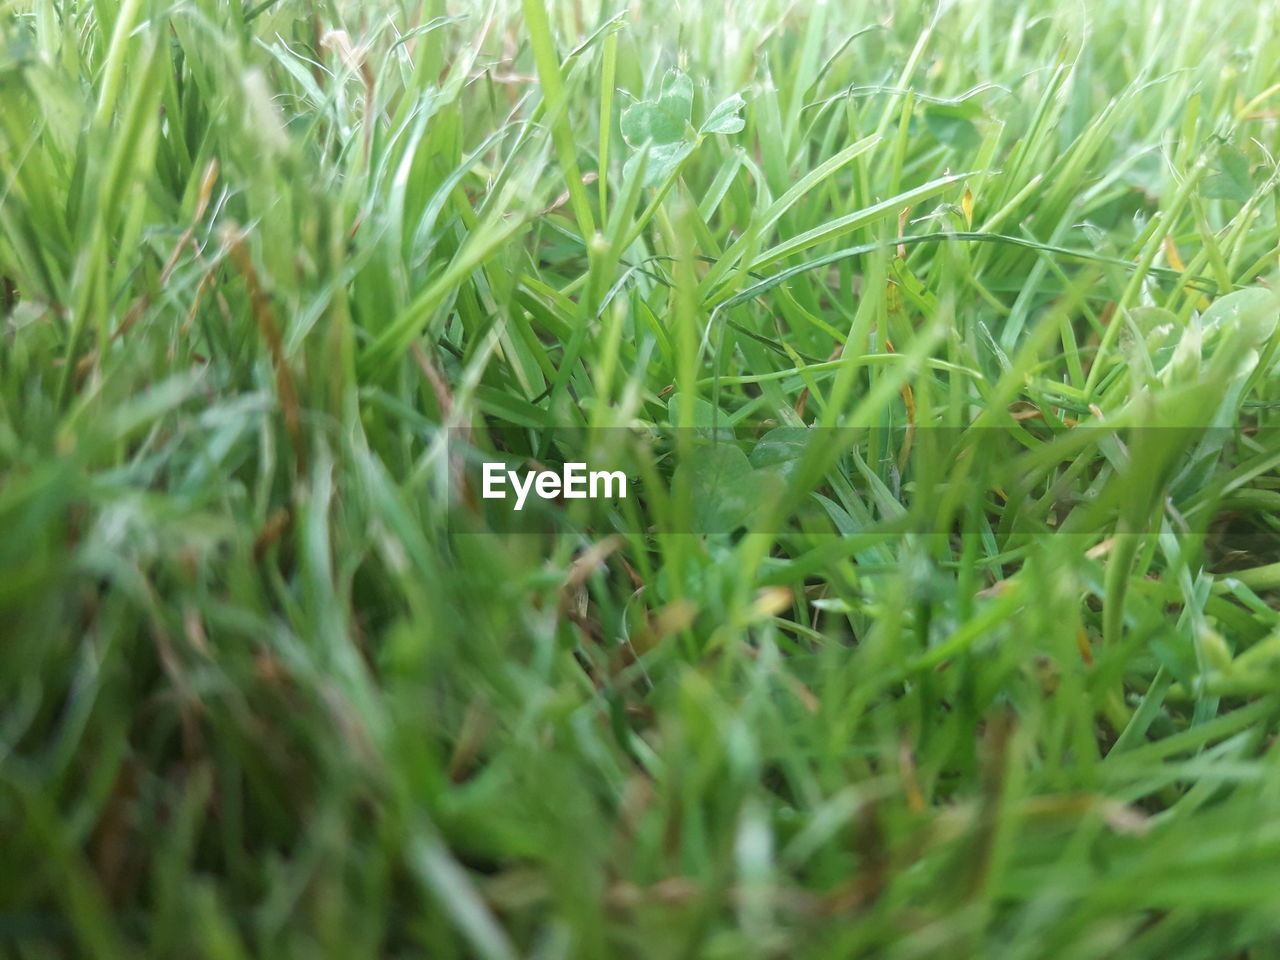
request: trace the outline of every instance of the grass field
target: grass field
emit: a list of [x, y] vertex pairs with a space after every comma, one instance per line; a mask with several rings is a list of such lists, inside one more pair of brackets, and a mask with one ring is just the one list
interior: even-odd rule
[[[0, 2], [0, 956], [17, 958], [710, 957], [1270, 958], [1280, 955], [1280, 309], [1280, 6], [1260, 1], [632, 3], [548, 0]], [[511, 508], [476, 496], [475, 465], [496, 457], [513, 464], [622, 463], [637, 472], [626, 500]]]

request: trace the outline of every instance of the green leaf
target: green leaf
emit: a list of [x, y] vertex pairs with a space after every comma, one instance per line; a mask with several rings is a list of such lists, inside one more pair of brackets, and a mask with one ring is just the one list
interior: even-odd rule
[[806, 427], [798, 426], [782, 426], [769, 431], [758, 441], [749, 458], [753, 466], [762, 470], [771, 469], [784, 479], [789, 479], [798, 467], [804, 454], [814, 437], [813, 431]]
[[1170, 311], [1164, 308], [1152, 306], [1138, 306], [1129, 311], [1130, 318], [1143, 338], [1141, 345], [1135, 344], [1136, 348], [1145, 351], [1152, 369], [1159, 371], [1165, 368], [1172, 359], [1178, 340], [1180, 325], [1176, 316]]
[[[651, 144], [643, 185], [654, 186], [663, 182], [691, 152], [696, 143], [687, 138], [692, 110], [693, 86], [689, 77], [676, 69], [666, 74], [657, 99], [637, 101], [623, 111], [620, 124], [624, 138], [633, 150]], [[630, 175], [639, 162], [639, 154], [633, 154], [624, 167], [624, 176]]]
[[704, 398], [695, 395], [690, 397], [678, 391], [669, 398], [667, 411], [668, 421], [673, 428], [679, 428], [681, 421], [681, 413], [686, 402], [691, 402], [692, 411], [690, 419], [693, 427], [699, 437], [709, 438], [714, 435], [722, 439], [731, 440], [734, 435], [724, 414], [717, 411], [716, 407]]
[[659, 99], [659, 103], [667, 114], [685, 124], [689, 122], [691, 117], [693, 94], [693, 86], [690, 77], [679, 70], [673, 69], [668, 71], [664, 78]]
[[964, 151], [975, 150], [981, 141], [981, 136], [976, 127], [967, 117], [954, 114], [948, 111], [938, 110], [928, 110], [924, 116], [925, 125], [938, 141], [954, 149]]
[[692, 500], [692, 517], [695, 529], [701, 532], [730, 532], [740, 527], [749, 525], [753, 517], [776, 493], [777, 477], [769, 472], [754, 469], [746, 454], [733, 443], [717, 442], [699, 446], [691, 459], [681, 462], [676, 471], [675, 489], [686, 483]]
[[700, 134], [730, 134], [739, 132], [745, 127], [745, 121], [739, 114], [745, 105], [745, 101], [740, 95], [735, 93], [715, 107], [703, 122], [700, 128]]
[[623, 112], [620, 123], [622, 133], [628, 144], [635, 148], [651, 141], [655, 144], [671, 144], [684, 139], [691, 115], [693, 91], [691, 80], [684, 74], [674, 70], [668, 72], [664, 80], [659, 97], [655, 100], [644, 100], [635, 102]]
[[1220, 199], [1243, 203], [1248, 201], [1254, 192], [1254, 185], [1250, 173], [1250, 167], [1248, 159], [1242, 151], [1225, 146], [1220, 150], [1217, 167], [1217, 172], [1207, 177], [1202, 188], [1202, 196], [1206, 199]]
[[1233, 334], [1241, 332], [1241, 324], [1247, 324], [1250, 337], [1259, 343], [1273, 334], [1280, 316], [1280, 308], [1275, 292], [1255, 286], [1233, 292], [1217, 299], [1207, 308], [1201, 317], [1201, 324], [1206, 332], [1220, 329], [1226, 333]]
[[[656, 186], [666, 179], [680, 164], [694, 148], [694, 143], [687, 141], [677, 141], [679, 142], [656, 144], [651, 147], [643, 181], [643, 186]], [[624, 166], [623, 174], [626, 178], [638, 164], [642, 154], [636, 153], [629, 158]]]

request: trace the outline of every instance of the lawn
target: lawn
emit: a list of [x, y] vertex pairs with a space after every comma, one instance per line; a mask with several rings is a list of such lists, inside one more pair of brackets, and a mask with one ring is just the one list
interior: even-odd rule
[[[1280, 958], [1280, 89], [1280, 7], [1264, 1], [1089, 0], [602, 2], [595, 0], [12, 0], [0, 3], [0, 957], [283, 958]], [[596, 499], [486, 497], [489, 470], [511, 489], [527, 471], [624, 477]]]

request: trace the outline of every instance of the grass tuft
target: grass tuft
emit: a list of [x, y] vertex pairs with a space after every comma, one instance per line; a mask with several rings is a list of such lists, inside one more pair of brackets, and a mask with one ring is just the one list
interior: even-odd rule
[[[0, 4], [0, 950], [4, 956], [413, 957], [1274, 957], [1280, 870], [1280, 377], [1280, 8], [1264, 2], [842, 3], [631, 4], [139, 0], [18, 3]], [[626, 469], [635, 496], [515, 511], [477, 495], [482, 461]]]

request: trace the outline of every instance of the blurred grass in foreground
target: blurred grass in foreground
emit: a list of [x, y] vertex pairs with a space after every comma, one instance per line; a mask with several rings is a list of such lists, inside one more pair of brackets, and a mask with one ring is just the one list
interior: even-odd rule
[[[1275, 271], [1279, 263], [1280, 9], [1266, 2], [920, 3], [550, 4], [98, 1], [0, 4], [0, 953], [10, 956], [1065, 957], [1279, 957], [1280, 498]], [[648, 494], [601, 518], [519, 533], [454, 487], [458, 437], [478, 456], [607, 459], [582, 438], [662, 431], [740, 443], [656, 461]], [[852, 449], [775, 432], [866, 429]], [[693, 506], [719, 517], [724, 533], [684, 535]], [[767, 506], [755, 525], [723, 489]]]

